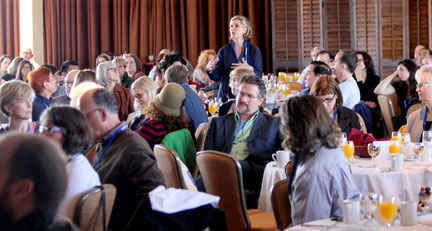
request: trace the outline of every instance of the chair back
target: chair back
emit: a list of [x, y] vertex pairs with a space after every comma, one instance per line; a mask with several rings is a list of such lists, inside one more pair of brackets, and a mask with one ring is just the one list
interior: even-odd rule
[[390, 134], [394, 131], [394, 127], [393, 122], [394, 112], [392, 103], [390, 99], [386, 96], [382, 95], [378, 95], [378, 101], [385, 123], [387, 129], [387, 133]]
[[410, 114], [415, 111], [419, 109], [424, 107], [426, 105], [423, 103], [416, 103], [418, 104], [411, 105], [408, 109], [407, 113], [407, 117], [409, 117]]
[[189, 168], [193, 168], [196, 164], [196, 153], [195, 144], [192, 137], [191, 133], [188, 129], [184, 128], [169, 133], [163, 138], [160, 144], [167, 146], [174, 150], [182, 162]]
[[114, 185], [110, 184], [103, 184], [102, 186], [98, 186], [93, 188], [86, 192], [81, 195], [77, 202], [74, 213], [74, 222], [81, 230], [86, 231], [106, 231], [108, 226], [116, 194], [116, 189]]
[[288, 82], [287, 84], [291, 85], [290, 86], [290, 90], [295, 90], [300, 92], [302, 88], [302, 84], [297, 82]]
[[358, 113], [356, 113], [359, 119], [359, 122], [361, 126], [361, 131], [364, 133], [368, 133], [367, 130], [365, 122], [363, 119], [363, 117]]
[[241, 167], [239, 163], [229, 155], [224, 153], [211, 150], [198, 152], [197, 161], [204, 183], [207, 193], [219, 196], [220, 200], [218, 207], [224, 210], [226, 216], [226, 220], [229, 230], [234, 230], [239, 231], [251, 229], [251, 224], [247, 213], [243, 187], [242, 174]]
[[285, 169], [285, 171], [287, 179], [289, 179], [290, 176], [292, 171], [293, 165], [294, 162], [291, 160], [286, 164]]
[[285, 180], [280, 181], [273, 186], [273, 190], [271, 196], [271, 200], [274, 214], [278, 230], [284, 230], [290, 225], [292, 221], [291, 216], [291, 209], [289, 197], [289, 192], [288, 188], [289, 184], [289, 179], [285, 179]]
[[154, 146], [154, 154], [156, 158], [158, 167], [161, 171], [164, 177], [165, 183], [167, 188], [179, 188], [186, 189], [185, 183], [183, 177], [181, 173], [180, 164], [181, 160], [177, 154], [174, 150], [164, 145], [158, 144]]
[[393, 114], [392, 115], [393, 117], [397, 116], [401, 114], [401, 110], [399, 106], [398, 107], [397, 98], [397, 94], [396, 93], [386, 96], [389, 98], [391, 106], [393, 111], [392, 112]]
[[209, 123], [205, 122], [207, 123], [201, 123], [198, 127], [195, 132], [196, 142], [196, 152], [204, 150], [205, 141], [208, 129]]

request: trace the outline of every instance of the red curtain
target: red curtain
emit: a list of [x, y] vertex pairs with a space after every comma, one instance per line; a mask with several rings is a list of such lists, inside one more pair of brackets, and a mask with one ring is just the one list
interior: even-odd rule
[[238, 14], [247, 16], [252, 23], [253, 35], [251, 42], [260, 47], [263, 57], [265, 71], [271, 70], [271, 31], [270, 0], [210, 0], [206, 1], [196, 0], [55, 0], [44, 0], [45, 41], [46, 45], [45, 62], [59, 66], [64, 61], [70, 59], [77, 60], [80, 64], [81, 68], [94, 66], [97, 55], [108, 50], [112, 51], [117, 55], [127, 52], [135, 53], [144, 62], [148, 62], [148, 55], [156, 56], [161, 49], [166, 48], [181, 52], [194, 66], [201, 50], [210, 49], [217, 50], [228, 42], [228, 24], [231, 17]]
[[2, 0], [0, 4], [0, 56], [4, 54], [10, 55], [11, 57], [19, 56], [20, 51], [19, 28], [19, 0]]

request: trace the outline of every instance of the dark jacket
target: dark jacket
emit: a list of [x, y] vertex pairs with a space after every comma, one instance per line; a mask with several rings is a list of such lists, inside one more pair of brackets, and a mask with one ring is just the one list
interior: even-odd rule
[[135, 81], [133, 78], [132, 78], [128, 76], [127, 72], [125, 72], [121, 80], [121, 87], [126, 88], [132, 89], [131, 88], [132, 83]]
[[117, 83], [114, 89], [114, 93], [118, 107], [118, 115], [121, 121], [126, 121], [130, 113], [134, 112], [134, 108], [133, 104], [134, 100], [130, 89], [122, 87], [118, 84]]
[[352, 128], [355, 128], [360, 130], [361, 128], [358, 116], [357, 115], [354, 111], [346, 107], [342, 106], [338, 109], [337, 114], [337, 123], [341, 130], [341, 132], [345, 132], [348, 137], [350, 133]]
[[[216, 81], [220, 81], [221, 84], [219, 89], [218, 96], [223, 98], [224, 103], [227, 99], [226, 94], [231, 95], [231, 91], [228, 86], [229, 82], [229, 75], [232, 69], [231, 67], [232, 63], [238, 63], [237, 58], [235, 53], [233, 49], [233, 43], [229, 43], [223, 47], [218, 51], [217, 57], [217, 61], [214, 69], [209, 75], [210, 79]], [[245, 59], [249, 65], [253, 67], [255, 74], [261, 77], [263, 72], [262, 63], [262, 56], [259, 48], [251, 43], [247, 41], [247, 61], [245, 57]], [[241, 61], [246, 55], [246, 50], [244, 45], [243, 50], [241, 55], [239, 59]]]
[[[102, 184], [111, 183], [117, 188], [117, 192], [111, 217], [109, 224], [109, 228], [113, 230], [122, 230], [131, 218], [134, 211], [148, 199], [148, 193], [156, 187], [160, 185], [164, 185], [164, 179], [162, 174], [156, 166], [156, 160], [154, 155], [147, 142], [129, 129], [118, 134], [95, 169], [99, 174]], [[100, 156], [107, 144], [103, 142], [96, 155]], [[145, 216], [137, 213], [131, 223], [135, 225], [135, 221]], [[139, 228], [135, 229], [132, 225], [131, 230], [139, 230]]]
[[50, 106], [52, 102], [52, 99], [48, 99], [41, 95], [37, 93], [36, 93], [33, 98], [32, 101], [32, 121], [38, 122], [41, 114], [42, 114], [42, 112]]

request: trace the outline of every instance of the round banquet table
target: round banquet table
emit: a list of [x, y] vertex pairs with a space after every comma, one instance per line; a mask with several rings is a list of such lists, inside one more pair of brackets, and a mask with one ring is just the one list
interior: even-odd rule
[[[358, 188], [360, 193], [374, 192], [380, 195], [393, 195], [397, 197], [397, 201], [406, 200], [418, 200], [419, 187], [422, 185], [432, 185], [432, 163], [419, 161], [413, 162], [404, 161], [403, 166], [403, 171], [399, 172], [393, 172], [389, 170], [390, 166], [390, 161], [386, 160], [377, 160], [375, 169], [372, 166], [372, 159], [357, 159], [350, 166], [354, 180]], [[269, 162], [266, 166], [263, 176], [263, 178], [259, 200], [258, 209], [268, 211], [272, 211], [271, 198], [271, 194], [273, 187], [277, 182], [287, 178], [283, 169], [277, 167], [275, 162]]]

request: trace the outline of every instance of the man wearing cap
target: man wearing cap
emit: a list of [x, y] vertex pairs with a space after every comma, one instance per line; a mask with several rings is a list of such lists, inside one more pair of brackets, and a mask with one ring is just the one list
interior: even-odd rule
[[[247, 197], [247, 189], [253, 195], [258, 197], [260, 190], [265, 165], [272, 160], [271, 155], [280, 149], [281, 141], [281, 135], [279, 130], [280, 118], [263, 114], [259, 109], [263, 102], [266, 94], [266, 89], [263, 80], [259, 77], [255, 75], [250, 75], [242, 77], [236, 101], [237, 112], [228, 114], [221, 117], [216, 117], [211, 120], [205, 143], [205, 150], [215, 150], [228, 153], [240, 162], [242, 169], [244, 186]], [[251, 195], [250, 201], [257, 201]]]
[[142, 230], [138, 223], [143, 222], [145, 215], [140, 212], [150, 210], [142, 207], [151, 205], [148, 202], [148, 193], [156, 187], [160, 185], [164, 185], [164, 179], [162, 174], [156, 166], [156, 160], [147, 142], [128, 128], [126, 124], [121, 122], [117, 113], [118, 108], [114, 95], [104, 89], [97, 89], [88, 90], [79, 99], [78, 107], [88, 120], [90, 126], [96, 141], [100, 143], [97, 151], [96, 156], [92, 163], [99, 176], [103, 184], [109, 183], [115, 185], [117, 192], [109, 224], [109, 229], [114, 230]]

